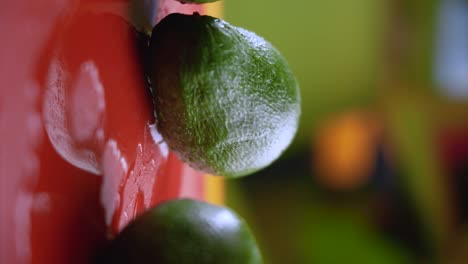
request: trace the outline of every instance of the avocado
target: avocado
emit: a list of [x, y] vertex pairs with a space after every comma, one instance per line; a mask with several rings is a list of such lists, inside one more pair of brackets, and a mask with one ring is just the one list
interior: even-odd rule
[[254, 238], [244, 220], [229, 209], [204, 202], [190, 199], [178, 199], [164, 202], [140, 216], [126, 227], [110, 244], [107, 250], [98, 263], [129, 264], [136, 263], [143, 264], [149, 263], [168, 264], [262, 264], [262, 258]]
[[287, 63], [278, 50], [265, 40], [252, 32], [229, 24], [221, 19], [195, 14], [191, 15], [179, 14], [172, 14], [166, 17], [153, 28], [150, 44], [150, 66], [149, 75], [154, 99], [157, 128], [170, 148], [184, 161], [194, 168], [208, 173], [230, 177], [238, 177], [247, 175], [266, 167], [279, 157], [291, 142], [297, 130], [300, 113], [300, 97], [298, 83]]

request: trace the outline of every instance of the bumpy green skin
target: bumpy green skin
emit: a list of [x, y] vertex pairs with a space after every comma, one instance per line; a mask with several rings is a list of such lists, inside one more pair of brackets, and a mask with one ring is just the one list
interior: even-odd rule
[[209, 3], [218, 1], [220, 0], [176, 0], [182, 3], [189, 3], [198, 4]]
[[126, 227], [112, 243], [107, 251], [106, 256], [102, 258], [101, 263], [125, 264], [144, 263], [164, 264], [263, 264], [259, 250], [253, 237], [244, 221], [234, 213], [228, 209], [203, 202], [187, 199], [180, 199], [164, 203], [144, 214]]
[[286, 62], [281, 55], [272, 45], [253, 33], [231, 25], [219, 19], [207, 16], [172, 14], [162, 20], [153, 30], [150, 47], [151, 51], [151, 63], [150, 78], [153, 89], [158, 128], [169, 147], [177, 153], [180, 158], [195, 168], [209, 173], [231, 177], [244, 176], [266, 167], [279, 157], [292, 140], [296, 132], [300, 113], [300, 99], [298, 85]]

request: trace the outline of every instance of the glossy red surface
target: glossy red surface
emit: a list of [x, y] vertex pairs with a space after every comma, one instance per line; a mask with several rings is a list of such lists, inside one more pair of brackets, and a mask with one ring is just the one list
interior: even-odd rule
[[[87, 263], [95, 250], [142, 211], [160, 201], [181, 196], [203, 199], [203, 176], [181, 162], [170, 152], [155, 128], [152, 105], [137, 47], [140, 39], [127, 15], [129, 8], [127, 1], [75, 1], [53, 0], [31, 1], [7, 1], [0, 6], [0, 31], [2, 38], [0, 53], [0, 79], [2, 83], [0, 105], [1, 156], [0, 213], [0, 263]], [[201, 6], [182, 5], [173, 0], [160, 0], [156, 11], [156, 2], [148, 1], [145, 16], [154, 22], [171, 12], [201, 12]]]

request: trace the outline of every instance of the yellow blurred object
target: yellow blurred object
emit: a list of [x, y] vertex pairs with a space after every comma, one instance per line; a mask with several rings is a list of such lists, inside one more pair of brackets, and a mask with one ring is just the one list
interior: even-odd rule
[[370, 115], [363, 112], [348, 112], [328, 120], [322, 124], [317, 132], [313, 147], [314, 147], [314, 159], [312, 163], [317, 170], [317, 176], [320, 182], [332, 189], [347, 190], [361, 186], [366, 183], [372, 172], [376, 153], [376, 148], [377, 130], [376, 119]]
[[223, 6], [222, 2], [218, 1], [219, 2], [208, 3], [204, 5], [205, 13], [208, 15], [215, 17], [222, 18], [223, 12], [222, 13], [223, 7]]
[[204, 185], [205, 189], [205, 197], [208, 202], [219, 205], [223, 205], [225, 202], [225, 183], [223, 177], [215, 176], [207, 174], [203, 177], [205, 177], [205, 181]]
[[[219, 205], [223, 205], [225, 201], [225, 183], [223, 177], [214, 176], [208, 174], [204, 176], [204, 181], [205, 197], [208, 202]], [[205, 14], [215, 17], [222, 18], [223, 8], [222, 2], [215, 2], [213, 3], [204, 4]]]

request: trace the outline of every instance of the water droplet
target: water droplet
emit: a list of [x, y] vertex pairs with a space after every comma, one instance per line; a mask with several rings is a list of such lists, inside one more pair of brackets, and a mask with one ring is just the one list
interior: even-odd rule
[[[98, 131], [98, 124], [96, 120], [102, 120], [101, 117], [91, 118], [82, 118], [78, 107], [70, 107], [66, 104], [73, 102], [73, 99], [69, 99], [71, 83], [71, 75], [60, 60], [54, 59], [51, 64], [47, 81], [43, 104], [43, 117], [45, 129], [52, 145], [59, 155], [67, 161], [77, 167], [94, 174], [100, 174], [100, 169], [93, 146], [86, 146], [78, 144], [84, 138], [89, 139], [89, 130]], [[96, 112], [96, 115], [103, 115], [102, 111], [104, 107], [103, 102], [102, 88], [96, 74], [89, 62], [82, 67], [80, 73], [78, 74], [75, 92], [80, 99], [86, 94], [96, 97], [84, 99], [94, 102], [92, 108], [101, 112]], [[84, 132], [78, 132], [80, 124], [85, 125]], [[85, 83], [92, 83], [94, 88], [86, 87]], [[88, 90], [82, 93], [76, 91], [81, 89]], [[74, 129], [70, 129], [69, 125], [74, 126]]]
[[94, 63], [88, 61], [82, 64], [80, 70], [71, 86], [69, 101], [67, 104], [69, 119], [68, 117], [70, 134], [74, 141], [79, 144], [85, 144], [93, 141], [98, 128], [102, 126], [103, 113], [105, 108], [104, 91], [102, 84], [100, 81], [98, 70], [94, 64]]
[[103, 154], [102, 162], [103, 180], [101, 190], [100, 199], [105, 211], [105, 218], [106, 224], [110, 226], [113, 221], [116, 214], [119, 210], [121, 206], [120, 187], [121, 183], [128, 171], [128, 167], [127, 162], [123, 156], [117, 145], [117, 142], [113, 140], [109, 140], [106, 145]]
[[168, 157], [169, 151], [168, 145], [164, 142], [162, 135], [158, 132], [155, 124], [152, 124], [148, 126], [151, 134], [151, 136], [155, 144], [156, 143], [159, 147], [159, 149], [163, 157], [166, 158]]

